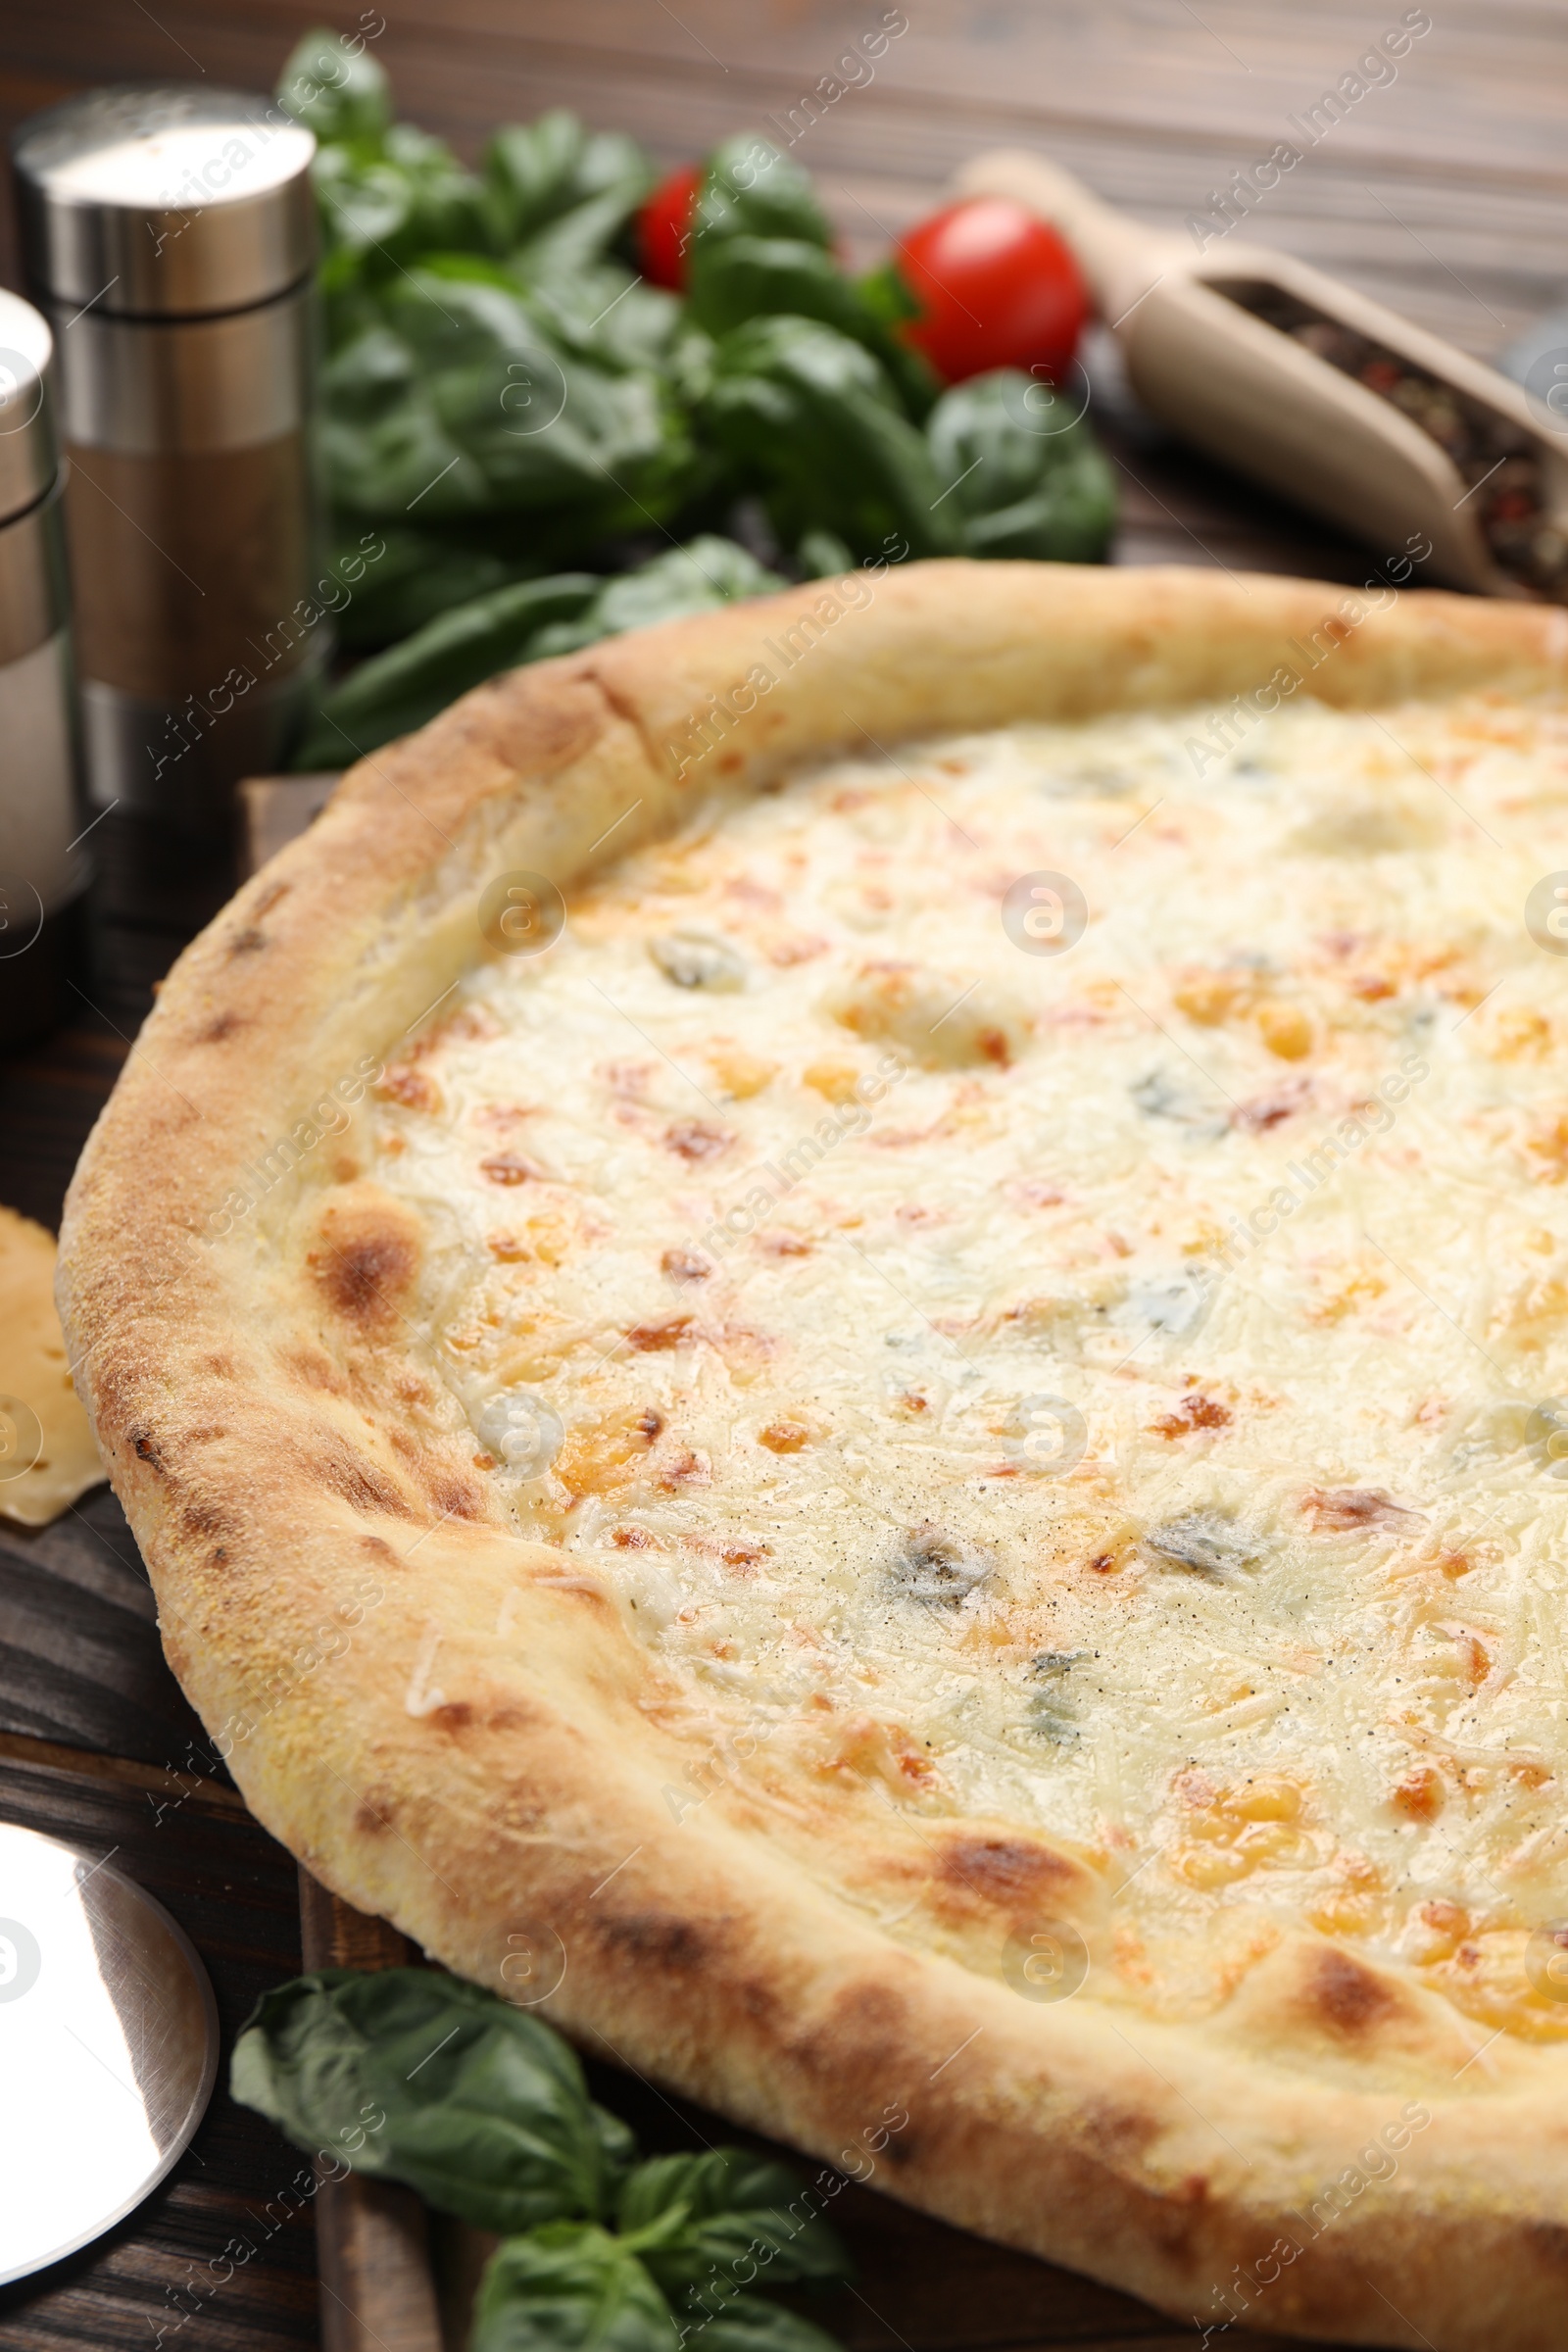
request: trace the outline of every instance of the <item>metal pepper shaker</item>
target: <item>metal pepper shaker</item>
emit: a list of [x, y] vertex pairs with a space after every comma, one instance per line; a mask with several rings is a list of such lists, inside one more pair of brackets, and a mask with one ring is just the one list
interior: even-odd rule
[[315, 138], [265, 97], [179, 86], [98, 90], [31, 119], [13, 139], [25, 266], [35, 297], [54, 328], [69, 483], [66, 505], [88, 780], [92, 798], [192, 832], [220, 833], [231, 822], [234, 780], [280, 764], [326, 649], [320, 613], [310, 597], [316, 551], [309, 441], [315, 210], [309, 175]]
[[70, 975], [80, 959], [84, 938], [83, 900], [89, 869], [73, 689], [61, 503], [61, 472], [52, 401], [53, 352], [48, 324], [35, 309], [12, 294], [0, 292], [0, 1050], [15, 1049], [56, 1025], [68, 1009]]

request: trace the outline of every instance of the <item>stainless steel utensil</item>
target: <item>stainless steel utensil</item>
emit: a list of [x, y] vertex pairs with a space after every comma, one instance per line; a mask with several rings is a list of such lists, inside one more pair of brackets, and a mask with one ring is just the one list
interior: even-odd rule
[[157, 1902], [107, 1862], [24, 1827], [0, 1824], [0, 2081], [4, 2085], [6, 2129], [0, 2135], [0, 2282], [24, 2277], [88, 2243], [128, 2212], [164, 2178], [188, 2144], [204, 2113], [216, 2078], [219, 2044], [217, 2010], [205, 1970], [181, 1930]]
[[53, 408], [53, 342], [47, 324], [36, 309], [0, 291], [0, 1051], [15, 1049], [58, 1024], [66, 1009], [67, 980], [82, 958], [82, 897], [89, 874], [72, 675], [61, 505], [61, 475]]
[[230, 91], [174, 87], [95, 91], [31, 120], [13, 145], [27, 273], [57, 334], [63, 437], [73, 469], [66, 506], [92, 797], [196, 831], [227, 829], [236, 778], [279, 765], [325, 643], [312, 604], [313, 505], [307, 444], [315, 218], [309, 172], [315, 139], [268, 100]]

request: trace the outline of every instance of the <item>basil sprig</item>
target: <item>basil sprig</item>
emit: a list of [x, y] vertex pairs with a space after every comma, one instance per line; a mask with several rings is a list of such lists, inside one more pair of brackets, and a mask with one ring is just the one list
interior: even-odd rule
[[589, 2096], [577, 2056], [554, 2029], [484, 1990], [431, 1969], [369, 1973], [326, 1969], [268, 1992], [237, 2039], [230, 2078], [234, 2097], [270, 2117], [298, 2147], [413, 2187], [433, 2207], [504, 2236], [476, 2295], [471, 2352], [675, 2352], [696, 2342], [707, 2352], [838, 2352], [828, 2336], [757, 2291], [786, 2285], [827, 2285], [847, 2276], [845, 2251], [809, 2194], [786, 2168], [734, 2148], [638, 2161], [628, 2129]]
[[[691, 605], [681, 584], [694, 547], [716, 548], [727, 525], [756, 549], [732, 548], [727, 571], [772, 585], [763, 558], [803, 577], [860, 562], [946, 555], [1096, 561], [1116, 518], [1113, 475], [1064, 390], [1005, 369], [944, 390], [903, 332], [918, 306], [892, 267], [856, 278], [843, 269], [809, 174], [759, 132], [726, 139], [708, 158], [691, 216], [686, 298], [642, 280], [633, 217], [654, 180], [650, 161], [624, 133], [593, 132], [564, 110], [498, 130], [472, 172], [438, 138], [394, 118], [387, 76], [364, 47], [317, 30], [300, 42], [278, 84], [281, 102], [316, 131], [325, 347], [317, 440], [335, 529], [349, 546], [381, 545], [336, 621], [345, 648], [390, 652], [372, 673], [333, 691], [294, 764], [340, 764], [350, 741], [368, 751], [498, 670]], [[619, 600], [616, 579], [642, 559], [645, 586]], [[677, 552], [667, 571], [645, 560], [662, 545]]]
[[328, 1971], [299, 1978], [265, 1995], [236, 2044], [230, 2081], [235, 2097], [270, 2117], [296, 2144], [312, 2151], [340, 2148], [353, 2168], [408, 2182], [430, 2204], [488, 2230], [509, 2233], [560, 2219], [607, 2214], [634, 2150], [624, 2126], [589, 2098], [576, 2055], [553, 2029], [481, 1989], [433, 1970]]
[[779, 589], [785, 583], [728, 539], [707, 534], [609, 579], [574, 571], [508, 585], [438, 615], [404, 640], [361, 664], [346, 680], [322, 694], [293, 761], [300, 770], [336, 767], [422, 725], [461, 695], [501, 671], [552, 655], [574, 651], [626, 629], [717, 609], [726, 603]]
[[[622, 2183], [616, 2210], [620, 2230], [634, 2237], [651, 2237], [645, 2260], [666, 2293], [689, 2293], [721, 2309], [736, 2292], [760, 2281], [772, 2286], [832, 2283], [842, 2277], [843, 2253], [837, 2237], [813, 2208], [787, 2168], [731, 2147], [697, 2155], [669, 2155], [639, 2163]], [[666, 2233], [654, 2239], [656, 2225]]]
[[1099, 557], [1115, 522], [1116, 493], [1113, 471], [1066, 392], [1013, 369], [999, 369], [951, 388], [937, 404], [926, 430], [932, 456], [962, 535], [964, 551], [978, 557], [1089, 562]]

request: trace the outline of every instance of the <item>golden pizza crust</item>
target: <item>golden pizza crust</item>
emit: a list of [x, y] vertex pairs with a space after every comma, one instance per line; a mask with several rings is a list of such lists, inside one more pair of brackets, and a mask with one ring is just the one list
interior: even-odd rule
[[854, 2170], [875, 2141], [875, 2180], [910, 2202], [1144, 2295], [1181, 2318], [1457, 2352], [1547, 2352], [1568, 2293], [1568, 2133], [1559, 2051], [1481, 2037], [1437, 1995], [1312, 1934], [1287, 1937], [1213, 2018], [1184, 2025], [1129, 2018], [1094, 1998], [1021, 1999], [1003, 1971], [1007, 1941], [1064, 1922], [1094, 1955], [1108, 1933], [1106, 1887], [1093, 1860], [1003, 1822], [933, 1816], [899, 1800], [895, 1773], [737, 1752], [649, 1662], [582, 1563], [508, 1533], [470, 1453], [426, 1418], [401, 1306], [419, 1270], [419, 1219], [366, 1178], [360, 1108], [368, 1082], [485, 947], [478, 905], [488, 881], [523, 868], [570, 883], [678, 822], [710, 783], [758, 784], [835, 746], [1250, 695], [1315, 636], [1314, 694], [1348, 708], [1478, 690], [1562, 690], [1568, 620], [1559, 613], [1412, 594], [1381, 613], [1323, 586], [1198, 573], [945, 563], [813, 586], [513, 673], [354, 770], [316, 828], [270, 862], [181, 958], [76, 1172], [62, 1248], [62, 1315], [106, 1461], [150, 1564], [170, 1659], [259, 1817], [326, 1884], [473, 1979], [513, 1992], [565, 1970], [542, 2013], [647, 2074]]

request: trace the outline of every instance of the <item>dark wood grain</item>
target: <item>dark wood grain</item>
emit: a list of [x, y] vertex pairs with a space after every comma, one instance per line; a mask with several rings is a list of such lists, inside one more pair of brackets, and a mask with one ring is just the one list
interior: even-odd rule
[[[1039, 145], [1114, 202], [1176, 229], [1403, 13], [1327, 0], [1309, 10], [1282, 0], [908, 0], [908, 30], [890, 44], [871, 81], [826, 111], [797, 142], [857, 261], [870, 261], [976, 148], [1004, 141]], [[45, 1532], [0, 1532], [0, 1813], [110, 1850], [180, 1918], [214, 1975], [226, 2039], [258, 1991], [301, 1964], [295, 1866], [249, 1818], [161, 1658], [152, 1593], [124, 1520], [103, 1489]], [[1568, 0], [1445, 0], [1397, 72], [1281, 182], [1250, 232], [1316, 263], [1475, 352], [1492, 353], [1538, 311], [1568, 300], [1568, 158], [1561, 132], [1568, 72]], [[376, 42], [406, 110], [474, 157], [492, 123], [564, 103], [674, 162], [770, 115], [781, 122], [883, 13], [880, 0], [407, 0]], [[270, 2352], [318, 2342], [312, 2199], [281, 2219], [301, 2160], [220, 2088], [190, 2153], [155, 2196], [97, 2247], [0, 2294], [0, 2348], [41, 2352], [175, 2344], [185, 2352]], [[61, 1033], [0, 1068], [0, 1198], [54, 1226], [70, 1171], [172, 959], [232, 887], [226, 854], [198, 858], [114, 814], [95, 830], [94, 969]], [[809, 2312], [857, 2352], [1010, 2352], [1051, 2345], [1126, 2352], [1198, 2337], [1122, 2295], [912, 2215], [872, 2186], [845, 2184], [832, 2205], [860, 2269], [856, 2287]], [[303, 0], [54, 0], [0, 21], [0, 128], [94, 82], [192, 75], [267, 87], [297, 33], [322, 20], [352, 24], [359, 1], [323, 12]], [[1122, 474], [1123, 513], [1112, 560], [1363, 577], [1364, 553], [1176, 447], [1125, 401], [1113, 354], [1099, 337], [1089, 347], [1093, 415]], [[596, 2093], [629, 2119], [650, 2151], [735, 2138], [719, 2120], [622, 2072], [608, 2051], [588, 2059]], [[312, 1958], [396, 1958], [401, 1940], [306, 1898]], [[438, 2225], [449, 2352], [457, 2352], [477, 2242]], [[221, 2284], [207, 2266], [238, 2234], [256, 2254]], [[17, 282], [7, 193], [0, 193], [0, 280]], [[1270, 2340], [1231, 2330], [1232, 2352]]]
[[[1039, 143], [1113, 198], [1176, 228], [1215, 186], [1288, 135], [1287, 121], [1336, 83], [1403, 12], [1330, 0], [1307, 11], [1285, 0], [1128, 0], [1091, 8], [1059, 0], [910, 0], [907, 29], [876, 64], [875, 78], [826, 111], [798, 144], [858, 248], [914, 217], [938, 182], [978, 146], [1004, 140]], [[1340, 273], [1473, 348], [1490, 349], [1564, 289], [1568, 181], [1561, 137], [1565, 22], [1560, 0], [1446, 0], [1390, 83], [1372, 90], [1284, 182], [1258, 218], [1256, 232]], [[848, 46], [883, 19], [881, 0], [784, 0], [740, 11], [728, 0], [686, 0], [677, 8], [614, 0], [419, 0], [393, 9], [378, 46], [411, 111], [472, 154], [493, 122], [563, 104], [640, 136], [672, 161], [750, 122], [788, 118]], [[0, 112], [19, 117], [89, 80], [191, 75], [266, 86], [290, 40], [324, 14], [297, 0], [162, 0], [157, 9], [58, 0], [47, 10], [10, 12]], [[361, 12], [345, 3], [329, 20], [350, 25]]]
[[154, 1597], [133, 1538], [107, 1487], [94, 1490], [47, 1529], [30, 1531], [0, 1522], [0, 1729], [139, 1760], [149, 1766], [228, 1783], [226, 1775], [168, 1667], [158, 1638]]

